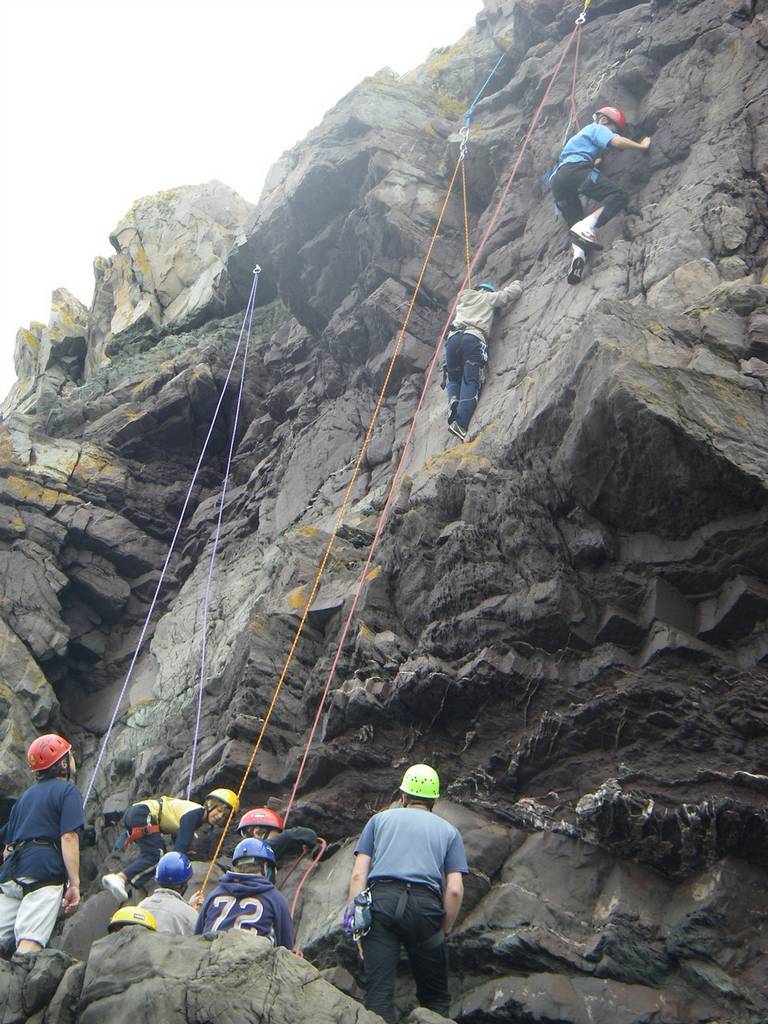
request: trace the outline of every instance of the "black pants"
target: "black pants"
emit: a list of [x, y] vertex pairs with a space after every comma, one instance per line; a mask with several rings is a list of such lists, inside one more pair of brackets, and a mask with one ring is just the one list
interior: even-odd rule
[[362, 941], [363, 945], [366, 981], [366, 1006], [392, 1024], [397, 1020], [394, 1004], [395, 979], [401, 944], [406, 948], [417, 990], [419, 1004], [447, 1016], [449, 1009], [447, 948], [444, 939], [439, 941], [442, 930], [444, 912], [441, 898], [426, 886], [411, 886], [404, 882], [382, 881], [373, 883], [372, 927]]
[[[129, 881], [155, 867], [157, 863], [165, 851], [165, 844], [162, 835], [158, 831], [142, 837], [135, 841], [138, 848], [138, 855], [123, 871]], [[125, 828], [129, 830], [147, 825], [149, 818], [149, 808], [144, 804], [138, 803], [133, 805], [126, 810], [124, 817]]]
[[596, 226], [599, 227], [609, 222], [618, 212], [626, 207], [629, 197], [625, 190], [600, 173], [595, 181], [591, 180], [592, 166], [587, 163], [566, 163], [559, 168], [550, 183], [555, 202], [569, 227], [585, 217], [580, 195], [586, 196], [604, 207]]

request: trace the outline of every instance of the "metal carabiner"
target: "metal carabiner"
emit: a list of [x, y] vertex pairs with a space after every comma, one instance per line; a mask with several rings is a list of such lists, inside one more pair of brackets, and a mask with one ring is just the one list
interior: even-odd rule
[[469, 125], [464, 125], [459, 132], [460, 145], [459, 152], [459, 161], [463, 161], [467, 155], [469, 135]]

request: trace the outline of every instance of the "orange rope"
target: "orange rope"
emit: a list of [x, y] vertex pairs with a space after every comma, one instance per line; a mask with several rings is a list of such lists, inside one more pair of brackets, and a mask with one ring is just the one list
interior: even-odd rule
[[[433, 234], [402, 326], [392, 355], [377, 403], [336, 521], [284, 666], [277, 683], [269, 708], [237, 792], [240, 797], [253, 765], [301, 634], [348, 503], [355, 482], [369, 443], [397, 356], [424, 277], [462, 160], [458, 157]], [[492, 217], [486, 228], [475, 255], [467, 269], [467, 276], [461, 287], [467, 287], [469, 274], [478, 260], [495, 225], [539, 118], [572, 43], [578, 36], [582, 21], [578, 21], [568, 39], [527, 130], [511, 172], [502, 190]], [[344, 628], [344, 636], [354, 613], [357, 600], [393, 494], [398, 482], [419, 413], [437, 361], [440, 345], [455, 312], [458, 295], [450, 311], [428, 370], [424, 385], [388, 494], [356, 593], [355, 598]], [[332, 670], [323, 693], [291, 798], [292, 804], [333, 675]], [[219, 854], [234, 814], [232, 807], [200, 890], [202, 898], [208, 885], [213, 866]], [[333, 670], [337, 662], [343, 642], [343, 636], [336, 651]], [[591, 0], [585, 0], [584, 11], [588, 5]]]
[[467, 272], [467, 288], [471, 288], [471, 256], [469, 226], [466, 181], [464, 161], [462, 158], [461, 163], [461, 171], [465, 236], [465, 249]]
[[[319, 723], [325, 702], [331, 687], [345, 641], [367, 578], [375, 549], [386, 521], [387, 513], [398, 484], [415, 428], [416, 422], [423, 405], [444, 337], [454, 317], [459, 295], [457, 293], [435, 348], [425, 379], [421, 394], [402, 448], [399, 461], [389, 487], [384, 506], [380, 514], [366, 561], [359, 576], [347, 617], [342, 627], [335, 654], [317, 707], [315, 716], [284, 816], [284, 823], [288, 820]], [[470, 271], [475, 267], [495, 226], [508, 193], [520, 167], [523, 157], [550, 93], [572, 43], [579, 31], [580, 23], [578, 22], [568, 39], [527, 130], [511, 172], [502, 190], [494, 211], [479, 243], [465, 279], [459, 291], [467, 286]]]
[[576, 102], [576, 95], [577, 75], [580, 45], [580, 27], [577, 23], [576, 30], [576, 41], [571, 86], [570, 104], [571, 108], [571, 117], [575, 124], [578, 132], [581, 129]]
[[[344, 517], [381, 408], [396, 360], [402, 347], [405, 334], [439, 233], [458, 172], [461, 161], [457, 160], [429, 246], [389, 363], [382, 387], [332, 531], [328, 541], [287, 656], [274, 690], [269, 707], [237, 791], [237, 797], [241, 796], [257, 755], [303, 631], [312, 604], [315, 598], [334, 543]], [[220, 852], [235, 811], [232, 807], [207, 870], [200, 892], [204, 894], [209, 882], [213, 866]]]

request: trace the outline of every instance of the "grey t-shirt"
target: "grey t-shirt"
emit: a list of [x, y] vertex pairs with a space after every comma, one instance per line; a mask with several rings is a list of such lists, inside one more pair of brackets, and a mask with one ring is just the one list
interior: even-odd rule
[[154, 915], [159, 932], [183, 935], [193, 935], [198, 913], [188, 904], [180, 894], [173, 890], [162, 887], [158, 887], [152, 894], [141, 901], [138, 905], [141, 909], [148, 910]]
[[372, 856], [372, 864], [368, 877], [369, 881], [386, 878], [428, 885], [442, 895], [444, 877], [451, 872], [469, 873], [462, 838], [456, 828], [433, 813], [417, 808], [397, 807], [375, 814], [365, 826], [354, 852]]

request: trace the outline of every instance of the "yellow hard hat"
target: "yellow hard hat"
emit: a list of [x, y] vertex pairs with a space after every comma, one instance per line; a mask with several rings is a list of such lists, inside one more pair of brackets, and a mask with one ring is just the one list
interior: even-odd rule
[[235, 814], [239, 811], [240, 803], [239, 798], [235, 792], [229, 789], [223, 788], [217, 788], [206, 795], [206, 800], [213, 799], [231, 808]]
[[116, 911], [111, 918], [108, 927], [110, 933], [115, 931], [126, 925], [139, 925], [151, 930], [157, 931], [157, 924], [154, 915], [150, 912], [141, 908], [133, 906], [124, 906]]

